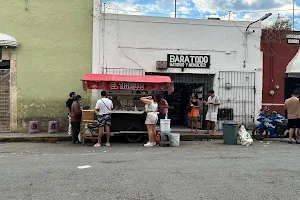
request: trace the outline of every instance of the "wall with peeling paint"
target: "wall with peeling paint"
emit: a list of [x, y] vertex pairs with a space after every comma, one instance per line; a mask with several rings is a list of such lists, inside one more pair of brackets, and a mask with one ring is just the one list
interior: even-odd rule
[[40, 120], [42, 130], [45, 131], [49, 120], [59, 120], [60, 124], [61, 130], [66, 130], [67, 124], [65, 108], [65, 101], [67, 100], [69, 92], [75, 91], [83, 96], [84, 100], [84, 104], [89, 103], [90, 99], [89, 94], [84, 94], [80, 80], [85, 73], [91, 73], [92, 50], [92, 22], [93, 0], [55, 0], [49, 1], [27, 0], [10, 0], [1, 2], [0, 11], [0, 21], [1, 27], [0, 32], [11, 35], [16, 38], [19, 43], [19, 47], [15, 49], [7, 49], [11, 52], [17, 53], [17, 73], [18, 131], [27, 131], [29, 120]]

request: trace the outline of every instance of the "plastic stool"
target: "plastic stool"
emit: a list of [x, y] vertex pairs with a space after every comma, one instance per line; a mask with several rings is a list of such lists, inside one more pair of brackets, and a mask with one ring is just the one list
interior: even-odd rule
[[170, 132], [160, 132], [160, 146], [164, 146], [169, 145], [170, 147], [171, 143], [170, 139], [171, 137]]
[[38, 121], [30, 121], [29, 124], [29, 133], [39, 133], [40, 131], [40, 126]]
[[48, 133], [58, 133], [58, 121], [49, 121], [48, 124]]

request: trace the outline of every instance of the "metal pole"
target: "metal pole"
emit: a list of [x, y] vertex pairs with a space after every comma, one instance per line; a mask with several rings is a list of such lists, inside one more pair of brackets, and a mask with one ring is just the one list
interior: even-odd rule
[[295, 19], [294, 21], [295, 17], [295, 0], [291, 0], [293, 1], [293, 23], [292, 21], [293, 26], [293, 30], [296, 30], [294, 29], [294, 25]]
[[177, 18], [177, 2], [178, 1], [174, 0], [175, 2], [174, 1], [175, 13], [175, 18]]

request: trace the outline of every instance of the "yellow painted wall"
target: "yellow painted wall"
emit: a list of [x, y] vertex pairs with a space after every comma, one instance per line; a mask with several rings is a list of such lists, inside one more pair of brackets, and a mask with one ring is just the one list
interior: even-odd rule
[[23, 131], [27, 130], [29, 120], [38, 120], [42, 125], [42, 130], [46, 130], [48, 121], [51, 120], [59, 120], [62, 129], [66, 129], [66, 121], [65, 102], [70, 92], [74, 91], [83, 96], [85, 103], [88, 103], [90, 99], [89, 95], [85, 95], [82, 89], [81, 79], [85, 73], [91, 73], [92, 65], [92, 20], [93, 0], [53, 0], [49, 1], [43, 0], [0, 0], [0, 33], [4, 33], [15, 37], [19, 43], [19, 48], [9, 50], [17, 53], [18, 119], [18, 130]]

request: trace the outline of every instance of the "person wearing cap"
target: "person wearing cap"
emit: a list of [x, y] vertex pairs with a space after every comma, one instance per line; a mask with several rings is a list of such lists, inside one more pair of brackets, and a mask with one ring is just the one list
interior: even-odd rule
[[79, 142], [78, 136], [80, 132], [80, 128], [82, 113], [81, 106], [80, 108], [81, 96], [79, 95], [77, 95], [74, 100], [71, 107], [71, 116], [72, 134], [72, 141], [74, 144]]

